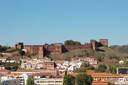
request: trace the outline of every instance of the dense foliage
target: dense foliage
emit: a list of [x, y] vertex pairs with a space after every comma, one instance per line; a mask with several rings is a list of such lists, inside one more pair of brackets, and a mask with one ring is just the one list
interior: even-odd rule
[[34, 82], [34, 81], [33, 77], [28, 77], [27, 81], [27, 85], [35, 85]]
[[63, 43], [66, 45], [81, 45], [81, 43], [79, 41], [67, 40]]
[[20, 64], [21, 63], [17, 63], [13, 62], [15, 63], [5, 62], [1, 62], [0, 60], [0, 66], [5, 67], [5, 69], [15, 71], [17, 70]]
[[63, 85], [75, 85], [75, 77], [71, 75], [65, 75], [64, 78]]
[[5, 46], [0, 46], [0, 52], [4, 52], [11, 47]]
[[107, 68], [107, 66], [103, 64], [99, 65], [96, 69], [97, 72], [106, 72]]
[[17, 49], [17, 50], [21, 56], [25, 55], [25, 52], [21, 49]]
[[89, 75], [88, 75], [83, 72], [84, 73], [78, 73], [75, 77], [71, 75], [67, 75], [67, 73], [64, 77], [64, 80], [63, 85], [91, 85], [93, 80], [93, 78]]
[[84, 73], [79, 73], [76, 77], [76, 85], [91, 85], [93, 80], [94, 79], [90, 76]]

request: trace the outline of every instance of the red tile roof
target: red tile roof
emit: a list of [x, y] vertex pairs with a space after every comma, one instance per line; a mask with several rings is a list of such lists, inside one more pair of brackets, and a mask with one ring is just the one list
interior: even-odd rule
[[108, 82], [107, 82], [103, 81], [105, 82], [101, 81], [93, 81], [92, 85], [108, 85]]

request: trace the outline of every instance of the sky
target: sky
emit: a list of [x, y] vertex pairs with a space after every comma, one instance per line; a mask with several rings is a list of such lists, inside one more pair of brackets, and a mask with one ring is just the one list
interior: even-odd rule
[[0, 44], [5, 45], [13, 45], [18, 42], [23, 42], [26, 44], [34, 44], [55, 43], [61, 43], [65, 41], [66, 40], [77, 40], [83, 43], [88, 42], [91, 40], [89, 39], [94, 39], [98, 40], [101, 38], [105, 38], [109, 39], [109, 44], [112, 45], [119, 45], [128, 44], [128, 0], [0, 0]]

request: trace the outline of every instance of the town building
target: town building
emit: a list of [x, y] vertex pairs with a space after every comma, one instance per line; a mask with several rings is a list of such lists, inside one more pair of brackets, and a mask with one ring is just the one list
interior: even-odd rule
[[115, 85], [128, 85], [128, 75], [126, 74], [119, 74], [105, 73], [99, 73], [101, 72], [97, 73], [93, 71], [87, 71], [87, 74], [92, 76], [93, 77], [93, 81], [98, 82], [109, 82], [114, 84]]
[[20, 80], [16, 78], [12, 78], [7, 76], [2, 76], [1, 79], [1, 85], [20, 85], [19, 81], [20, 83]]
[[22, 69], [31, 70], [35, 70], [45, 69], [49, 70], [47, 69], [54, 70], [55, 68], [55, 62], [50, 59], [45, 59], [47, 58], [43, 59], [25, 59], [23, 60], [22, 58], [22, 62], [20, 68]]
[[35, 84], [38, 85], [63, 85], [63, 78], [35, 78]]

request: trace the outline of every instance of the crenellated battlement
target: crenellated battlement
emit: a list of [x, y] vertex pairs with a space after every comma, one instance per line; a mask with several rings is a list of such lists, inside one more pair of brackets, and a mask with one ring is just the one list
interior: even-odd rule
[[95, 50], [98, 48], [96, 47], [103, 46], [108, 46], [108, 39], [100, 39], [99, 42], [95, 40], [91, 40], [89, 41], [91, 42], [80, 45], [66, 45], [59, 43], [50, 44], [38, 45], [25, 45], [22, 43], [17, 43], [15, 46], [16, 48], [21, 49], [26, 49], [26, 53], [30, 53], [31, 54], [40, 56], [44, 56], [48, 54], [61, 54], [61, 53], [70, 51], [80, 49], [91, 49]]

